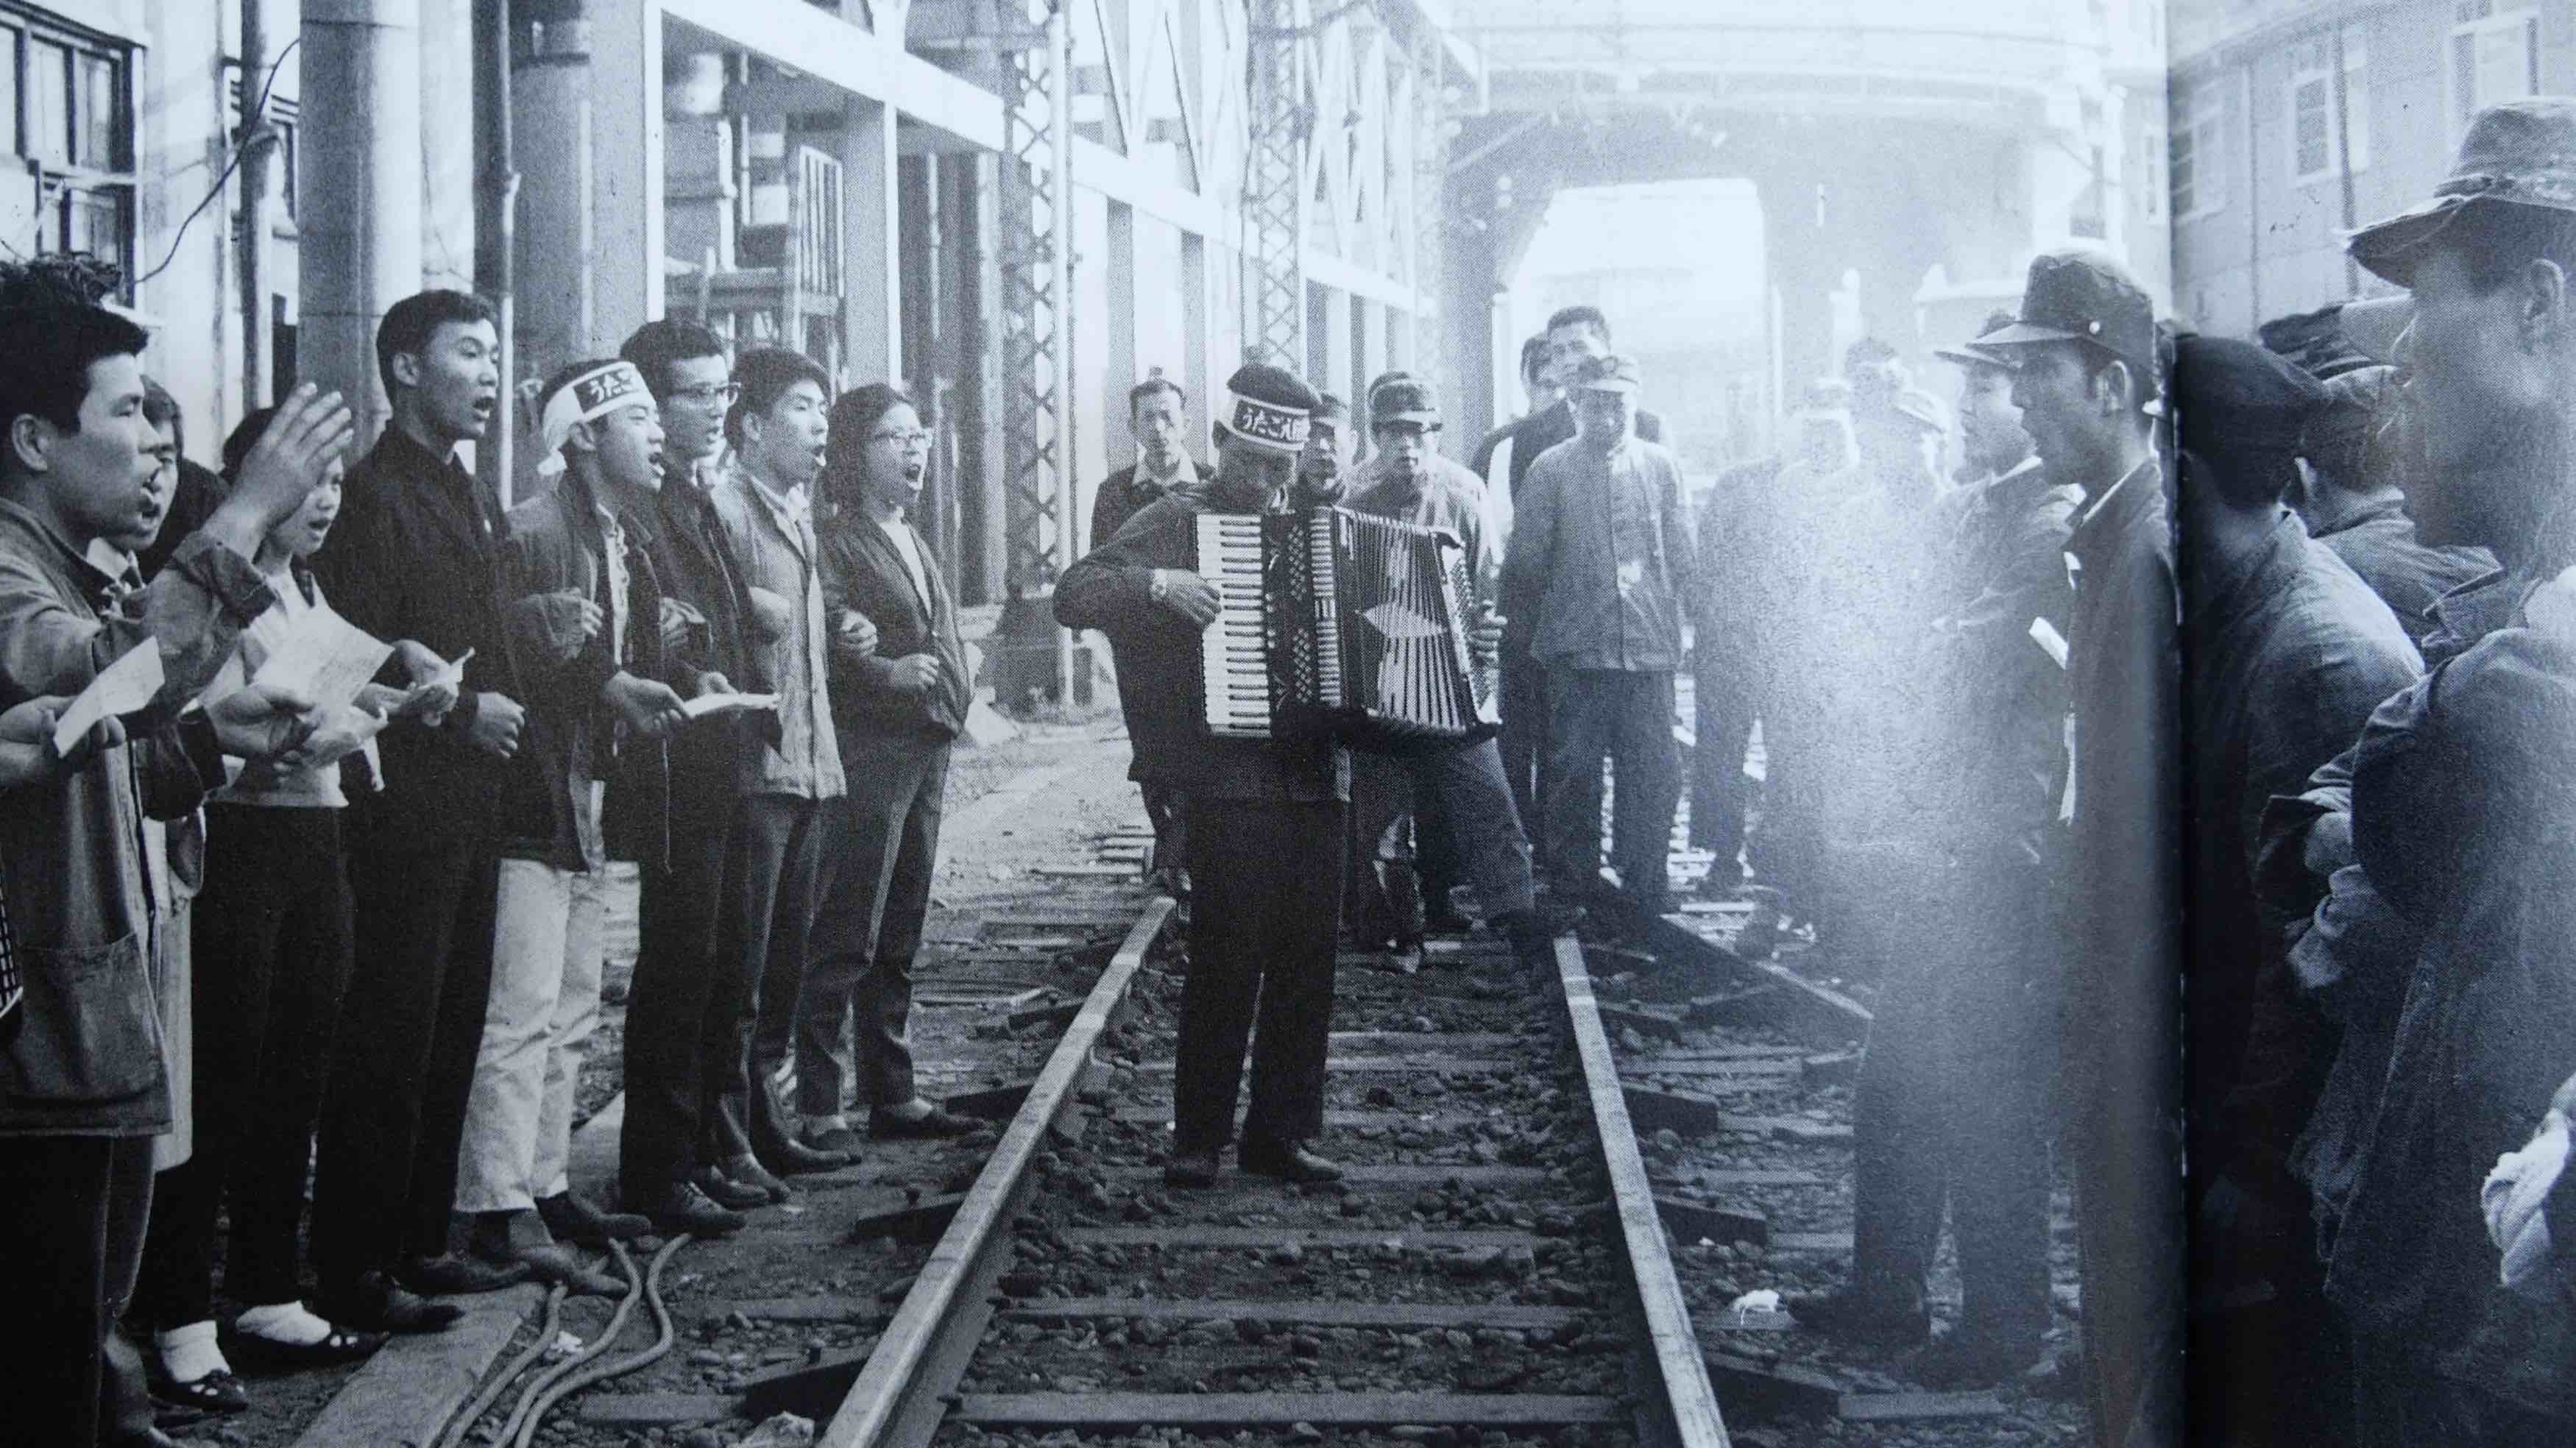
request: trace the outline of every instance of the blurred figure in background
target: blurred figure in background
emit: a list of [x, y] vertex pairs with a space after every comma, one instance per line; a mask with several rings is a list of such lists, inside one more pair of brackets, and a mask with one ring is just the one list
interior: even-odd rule
[[2285, 500], [2300, 515], [2312, 538], [2328, 547], [2386, 602], [2417, 643], [2435, 626], [2430, 611], [2434, 599], [2495, 568], [2493, 555], [2475, 546], [2430, 547], [2418, 539], [2415, 521], [2406, 514], [2406, 486], [2421, 464], [2394, 367], [2375, 365], [2342, 373], [2323, 383], [2324, 397], [2302, 440], [2303, 465]]

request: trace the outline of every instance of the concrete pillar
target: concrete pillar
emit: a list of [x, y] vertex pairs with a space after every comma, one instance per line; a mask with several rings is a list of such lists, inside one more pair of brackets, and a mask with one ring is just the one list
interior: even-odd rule
[[[1220, 378], [1212, 375], [1215, 358], [1222, 355], [1213, 328], [1220, 311], [1209, 289], [1214, 279], [1209, 266], [1207, 239], [1194, 233], [1183, 232], [1181, 242], [1184, 364], [1181, 381], [1188, 393], [1191, 415], [1203, 422], [1214, 416], [1213, 389]], [[1197, 431], [1185, 444], [1194, 457], [1205, 454], [1207, 434]]]
[[1124, 465], [1136, 448], [1126, 394], [1141, 378], [1138, 333], [1139, 289], [1137, 271], [1136, 221], [1132, 206], [1112, 201], [1107, 207], [1105, 272], [1106, 302], [1103, 319], [1106, 330], [1106, 369], [1103, 380], [1104, 450], [1109, 470]]
[[1402, 370], [1420, 373], [1424, 368], [1417, 362], [1416, 331], [1421, 324], [1412, 310], [1390, 308], [1387, 313], [1385, 329], [1386, 341], [1384, 370]]
[[[637, 326], [664, 315], [664, 91], [661, 0], [583, 0], [589, 20], [592, 82], [590, 153], [594, 250], [591, 351], [610, 355]], [[530, 139], [523, 128], [516, 139], [523, 152]], [[525, 299], [529, 290], [523, 279], [518, 292]]]
[[845, 372], [853, 384], [904, 377], [900, 216], [896, 111], [885, 103], [854, 99], [849, 102], [843, 146]]
[[422, 275], [420, 159], [421, 108], [417, 0], [303, 0], [301, 19], [301, 93], [313, 102], [304, 119], [301, 194], [330, 201], [305, 207], [300, 222], [300, 290], [299, 374], [345, 393], [355, 403], [362, 440], [372, 440], [390, 414], [374, 360], [374, 330], [391, 304], [418, 289]]
[[474, 291], [476, 230], [474, 190], [478, 160], [471, 117], [477, 82], [474, 72], [473, 0], [419, 0], [421, 93], [426, 113], [421, 138], [424, 287]]
[[[593, 66], [589, 22], [579, 5], [555, 1], [546, 20], [517, 28], [512, 81], [513, 135], [516, 164], [522, 178], [516, 204], [514, 279], [516, 357], [521, 380], [542, 380], [569, 363], [608, 353], [599, 347], [594, 282], [615, 267], [599, 254], [594, 225]], [[537, 462], [532, 450], [518, 467], [525, 480]]]
[[1365, 387], [1369, 380], [1388, 370], [1393, 365], [1389, 359], [1389, 309], [1384, 303], [1359, 297], [1354, 304], [1356, 339], [1355, 376], [1359, 391], [1353, 398], [1355, 410], [1365, 405]]

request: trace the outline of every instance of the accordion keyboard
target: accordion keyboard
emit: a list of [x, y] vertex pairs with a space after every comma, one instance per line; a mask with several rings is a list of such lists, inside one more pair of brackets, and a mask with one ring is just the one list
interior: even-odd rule
[[1220, 614], [1201, 634], [1205, 721], [1210, 734], [1220, 737], [1267, 739], [1271, 734], [1271, 693], [1264, 619], [1262, 525], [1260, 516], [1201, 513], [1196, 520], [1198, 572], [1220, 593]]

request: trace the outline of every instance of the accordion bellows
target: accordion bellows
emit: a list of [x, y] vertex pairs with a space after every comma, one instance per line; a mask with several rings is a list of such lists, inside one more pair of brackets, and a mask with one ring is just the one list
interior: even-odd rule
[[1198, 571], [1220, 592], [1220, 615], [1201, 635], [1206, 729], [1216, 737], [1292, 740], [1326, 739], [1377, 752], [1475, 743], [1499, 730], [1498, 686], [1491, 671], [1476, 666], [1467, 641], [1475, 595], [1462, 542], [1446, 531], [1328, 507], [1286, 515], [1200, 514], [1197, 524]]

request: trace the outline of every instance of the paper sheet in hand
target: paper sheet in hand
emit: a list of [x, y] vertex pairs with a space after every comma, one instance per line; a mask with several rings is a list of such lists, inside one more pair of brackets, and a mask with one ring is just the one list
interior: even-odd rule
[[728, 694], [705, 694], [683, 702], [682, 713], [691, 720], [722, 714], [777, 709], [779, 696], [773, 693], [765, 694], [732, 693]]
[[326, 710], [351, 704], [391, 655], [393, 649], [326, 608], [317, 608], [300, 616], [293, 628], [277, 641], [251, 682], [283, 691]]
[[163, 687], [165, 677], [159, 644], [147, 639], [103, 670], [61, 714], [53, 739], [57, 754], [69, 754], [89, 730], [106, 718], [132, 713], [149, 705]]
[[2035, 616], [2032, 620], [2028, 632], [2029, 637], [2062, 669], [2068, 668], [2070, 645], [2046, 617]]

